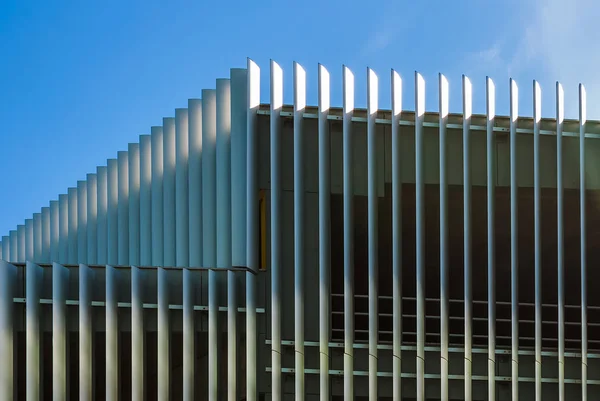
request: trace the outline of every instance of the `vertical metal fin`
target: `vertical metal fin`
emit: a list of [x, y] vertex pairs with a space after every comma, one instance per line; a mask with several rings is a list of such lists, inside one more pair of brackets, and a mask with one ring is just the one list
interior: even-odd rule
[[392, 238], [393, 312], [393, 395], [394, 401], [400, 401], [402, 397], [401, 375], [402, 345], [402, 202], [401, 151], [400, 129], [399, 128], [402, 109], [402, 80], [397, 72], [392, 69], [391, 75], [392, 117], [391, 121], [392, 157]]
[[163, 118], [163, 231], [164, 250], [163, 257], [163, 265], [171, 267], [176, 265], [176, 136], [175, 119], [171, 117]]
[[129, 206], [128, 221], [129, 234], [128, 243], [129, 248], [128, 252], [129, 260], [128, 264], [134, 266], [140, 265], [140, 143], [130, 143], [128, 147], [129, 198], [128, 199]]
[[[14, 362], [14, 309], [13, 298], [17, 275], [17, 268], [5, 261], [0, 261], [0, 332], [4, 334], [0, 338], [0, 355], [2, 355], [2, 364], [0, 364], [0, 399], [5, 400], [13, 400], [14, 392], [14, 374], [13, 370]], [[3, 246], [8, 242], [7, 237], [3, 237]]]
[[496, 147], [494, 131], [495, 115], [495, 85], [491, 78], [486, 77], [486, 104], [487, 158], [487, 244], [488, 262], [487, 266], [488, 272], [488, 401], [495, 401], [496, 397], [496, 387], [495, 383], [496, 369], [496, 359], [495, 355], [496, 349], [496, 259], [495, 215], [496, 179]]
[[541, 109], [541, 90], [538, 82], [534, 81], [533, 86], [533, 98], [534, 108], [533, 112], [534, 146], [534, 244], [534, 250], [535, 264], [534, 268], [535, 292], [534, 296], [535, 298], [535, 397], [536, 401], [541, 401], [542, 397], [542, 302], [541, 286], [542, 284], [541, 247], [541, 195], [540, 172], [540, 131]]
[[581, 262], [581, 346], [582, 364], [581, 371], [582, 401], [587, 401], [587, 371], [588, 361], [587, 305], [587, 261], [586, 248], [587, 244], [586, 233], [586, 171], [585, 166], [586, 162], [585, 151], [585, 141], [587, 104], [585, 87], [580, 83], [579, 90], [579, 125], [580, 147], [579, 151], [580, 155], [580, 236], [581, 240], [580, 244]]
[[26, 351], [26, 399], [29, 401], [36, 401], [40, 399], [40, 289], [42, 274], [42, 268], [31, 262], [26, 262], [26, 277]]
[[107, 251], [108, 243], [107, 234], [108, 230], [107, 201], [107, 166], [97, 167], [97, 262], [99, 265], [103, 265], [107, 263]]
[[[203, 262], [202, 219], [202, 99], [189, 99], [188, 104], [188, 138], [189, 152], [188, 181], [189, 203], [188, 207], [189, 227], [189, 243], [194, 245], [189, 247], [189, 265], [195, 267], [201, 266]], [[195, 396], [194, 378], [195, 374], [195, 327], [193, 307], [193, 274], [188, 270], [183, 272], [183, 301], [184, 305], [183, 338], [184, 345], [183, 366], [184, 375], [183, 384], [183, 401], [192, 401]]]
[[564, 91], [561, 84], [557, 81], [556, 86], [556, 112], [557, 126], [556, 130], [557, 140], [557, 260], [558, 276], [557, 280], [558, 286], [558, 378], [558, 389], [559, 401], [565, 401], [565, 354], [565, 298], [564, 291], [565, 287], [564, 282], [565, 277], [564, 270], [564, 183], [563, 156], [563, 144], [564, 108]]
[[305, 292], [304, 278], [305, 256], [305, 182], [304, 167], [305, 155], [303, 129], [303, 116], [306, 104], [306, 74], [304, 69], [299, 63], [294, 63], [294, 238], [295, 294], [294, 312], [295, 320], [295, 401], [304, 401], [305, 397], [304, 348], [304, 314]]
[[175, 208], [176, 232], [175, 236], [176, 240], [176, 265], [180, 267], [189, 267], [189, 182], [188, 178], [189, 152], [188, 109], [176, 109], [175, 113], [176, 153], [176, 203]]
[[464, 373], [465, 401], [472, 401], [472, 291], [472, 252], [471, 245], [472, 241], [471, 222], [471, 179], [472, 175], [471, 166], [471, 149], [470, 130], [472, 110], [472, 86], [469, 78], [463, 75], [463, 188], [463, 207], [464, 229], [464, 328], [465, 332], [464, 343]]
[[83, 401], [91, 401], [93, 396], [93, 389], [92, 368], [93, 352], [92, 335], [93, 331], [92, 322], [91, 297], [92, 271], [90, 267], [84, 264], [80, 264], [79, 267], [79, 399]]
[[[42, 219], [41, 213], [34, 213], [33, 218], [33, 260], [37, 262], [42, 262], [42, 253], [41, 249], [42, 249], [41, 243], [42, 235], [41, 236], [42, 230]], [[2, 259], [2, 251], [0, 248], [0, 259]]]
[[[144, 286], [143, 277], [143, 270], [133, 265], [131, 268], [131, 375], [132, 381], [131, 388], [132, 400], [139, 401], [144, 400], [144, 333], [143, 306], [143, 290]], [[164, 361], [159, 362], [164, 364]]]
[[52, 330], [52, 360], [53, 398], [55, 401], [67, 399], [67, 331], [66, 302], [67, 288], [69, 272], [67, 268], [57, 263], [53, 263], [52, 270], [52, 317], [53, 321]]
[[[66, 264], [69, 262], [69, 240], [68, 236], [69, 228], [69, 198], [68, 194], [60, 194], [59, 197], [59, 262]], [[22, 259], [24, 262], [24, 254]]]
[[519, 358], [518, 354], [519, 342], [518, 338], [519, 333], [518, 294], [518, 262], [519, 258], [518, 253], [518, 211], [517, 146], [517, 130], [516, 132], [518, 117], [518, 88], [516, 82], [511, 79], [510, 82], [510, 204], [511, 226], [511, 328], [512, 342], [511, 346], [512, 364], [512, 401], [518, 401], [518, 379], [519, 375], [518, 370]]
[[98, 197], [97, 174], [88, 174], [87, 177], [87, 250], [87, 264], [94, 264], [98, 263], [98, 219]]
[[87, 195], [87, 181], [78, 181], [77, 190], [77, 249], [78, 247], [77, 256], [77, 263], [88, 263], [88, 258], [87, 253], [88, 249], [87, 236], [87, 220], [88, 216], [87, 209], [88, 204]]
[[105, 372], [106, 398], [107, 401], [118, 401], [119, 368], [118, 347], [118, 335], [119, 331], [118, 324], [118, 308], [117, 304], [118, 300], [117, 289], [117, 269], [111, 265], [107, 265], [105, 269], [106, 291], [106, 301], [105, 305], [106, 323], [106, 374]]
[[152, 180], [152, 148], [151, 143], [152, 139], [150, 135], [140, 135], [139, 161], [140, 165], [139, 169], [140, 177], [140, 205], [140, 266], [151, 266], [152, 264]]
[[163, 226], [163, 128], [158, 126], [151, 127], [151, 159], [152, 165], [151, 174], [152, 178], [151, 183], [152, 237], [152, 266], [163, 266], [164, 235]]
[[34, 255], [33, 232], [34, 232], [33, 225], [33, 219], [25, 219], [25, 242], [26, 254], [25, 261], [34, 261]]
[[17, 230], [12, 230], [9, 232], [10, 238], [10, 244], [11, 248], [10, 252], [11, 256], [10, 262], [14, 263], [18, 262], [18, 234]]
[[[247, 103], [248, 110], [247, 115], [247, 213], [247, 245], [246, 249], [248, 267], [255, 272], [259, 268], [258, 240], [258, 150], [257, 113], [260, 103], [260, 69], [254, 61], [248, 58], [247, 63], [248, 76]], [[246, 272], [246, 353], [246, 401], [257, 401], [257, 336], [256, 313], [256, 275], [252, 272]]]
[[[216, 199], [216, 213], [217, 222], [216, 226], [217, 244], [217, 267], [227, 268], [232, 266], [232, 227], [231, 206], [232, 202], [231, 191], [231, 81], [227, 79], [218, 79], [216, 86]], [[227, 360], [227, 400], [236, 401], [237, 381], [236, 359], [237, 355], [237, 308], [235, 272], [229, 271], [227, 275]]]
[[67, 263], [72, 264], [77, 264], [78, 252], [78, 208], [77, 187], [68, 188], [68, 254]]
[[117, 159], [109, 159], [107, 162], [107, 231], [107, 263], [115, 266], [119, 264], [118, 254], [119, 246], [119, 198], [118, 194], [119, 190], [118, 179], [119, 174], [118, 161]]
[[272, 347], [271, 351], [272, 365], [272, 401], [280, 401], [282, 396], [281, 367], [281, 308], [282, 304], [281, 283], [282, 253], [281, 244], [282, 226], [281, 222], [282, 216], [281, 210], [282, 205], [281, 146], [281, 122], [280, 113], [283, 103], [283, 72], [281, 67], [272, 59], [270, 72], [271, 86], [270, 142], [271, 174], [271, 282], [271, 298], [272, 305], [271, 309]]
[[[51, 227], [50, 222], [50, 207], [42, 207], [42, 237], [41, 241], [42, 245], [42, 261], [46, 263], [50, 262], [50, 239], [51, 241], [50, 235], [50, 231]], [[6, 258], [7, 262], [10, 259]]]
[[168, 275], [168, 271], [163, 267], [159, 267], [157, 271], [158, 306], [157, 333], [157, 359], [158, 363], [157, 372], [157, 400], [170, 400], [170, 374], [171, 370], [170, 355], [170, 329], [169, 306]]
[[[216, 90], [202, 90], [202, 96], [203, 100], [202, 105], [202, 202], [203, 244], [203, 266], [208, 267], [216, 267], [216, 261]], [[218, 391], [219, 345], [218, 309], [219, 305], [219, 274], [211, 270], [208, 274], [209, 310], [209, 380], [208, 397], [209, 401], [216, 401], [219, 397]]]
[[417, 72], [415, 72], [415, 164], [416, 218], [416, 231], [415, 235], [416, 249], [417, 322], [417, 357], [416, 366], [417, 386], [416, 390], [417, 396], [417, 401], [425, 401], [425, 322], [425, 214], [424, 191], [424, 135], [425, 93], [425, 82], [422, 76]]
[[3, 236], [2, 239], [2, 260], [9, 262], [10, 260], [10, 236]]
[[321, 400], [329, 400], [330, 396], [329, 367], [329, 346], [331, 309], [330, 304], [331, 300], [330, 287], [331, 232], [330, 225], [330, 201], [331, 183], [330, 160], [330, 139], [327, 118], [330, 106], [330, 74], [323, 65], [319, 65], [318, 75], [319, 93], [318, 147], [319, 169], [319, 274], [320, 326], [320, 392]]
[[378, 77], [372, 69], [367, 70], [367, 102], [368, 106], [367, 115], [367, 129], [368, 199], [368, 265], [369, 287], [369, 400], [374, 401], [378, 396], [378, 385], [377, 381], [378, 359], [377, 345], [378, 341], [378, 296], [378, 254], [379, 250], [378, 239], [378, 204], [377, 179], [377, 154], [376, 121], [378, 109]]
[[353, 174], [354, 170], [352, 120], [354, 112], [354, 75], [348, 67], [344, 66], [343, 71], [343, 207], [344, 243], [344, 401], [354, 401], [354, 291], [354, 185]]
[[448, 400], [449, 392], [449, 383], [448, 379], [449, 367], [449, 271], [448, 246], [448, 235], [449, 231], [448, 222], [448, 168], [447, 153], [448, 149], [446, 127], [448, 119], [449, 97], [449, 87], [448, 82], [445, 76], [440, 73], [439, 80], [439, 102], [440, 100], [439, 135], [440, 181], [440, 318], [441, 350], [441, 400]]

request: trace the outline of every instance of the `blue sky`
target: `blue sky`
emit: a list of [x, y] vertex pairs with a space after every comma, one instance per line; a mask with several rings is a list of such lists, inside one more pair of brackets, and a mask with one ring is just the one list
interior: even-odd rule
[[568, 117], [576, 117], [577, 82], [584, 82], [588, 88], [589, 118], [600, 118], [600, 104], [594, 102], [600, 95], [600, 32], [597, 28], [600, 6], [593, 0], [465, 0], [457, 2], [439, 1], [340, 1], [304, 0], [300, 2], [274, 1], [66, 1], [59, 2], [3, 0], [0, 4], [0, 169], [3, 196], [0, 196], [0, 235], [5, 235], [61, 193], [101, 165], [155, 125], [160, 125], [163, 116], [174, 116], [174, 108], [187, 106], [187, 98], [200, 97], [202, 88], [214, 88], [216, 78], [229, 77], [229, 68], [245, 66], [246, 57], [251, 57], [262, 67], [262, 101], [268, 102], [268, 59], [276, 59], [285, 70], [285, 102], [291, 102], [292, 61], [298, 61], [308, 70], [308, 104], [316, 104], [317, 62], [326, 65], [332, 76], [332, 105], [341, 106], [341, 65], [346, 64], [356, 73], [356, 106], [366, 106], [366, 66], [373, 68], [380, 76], [380, 107], [389, 107], [389, 69], [394, 68], [404, 77], [404, 108], [413, 110], [413, 73], [418, 69], [427, 81], [427, 110], [437, 111], [437, 73], [442, 72], [450, 79], [450, 111], [461, 111], [460, 77], [464, 72], [474, 81], [474, 113], [485, 112], [485, 75], [491, 76], [497, 85], [498, 113], [508, 113], [508, 79], [512, 76], [520, 84], [520, 115], [531, 115], [532, 79], [538, 79], [544, 91], [543, 116], [554, 116], [554, 81], [564, 82]]

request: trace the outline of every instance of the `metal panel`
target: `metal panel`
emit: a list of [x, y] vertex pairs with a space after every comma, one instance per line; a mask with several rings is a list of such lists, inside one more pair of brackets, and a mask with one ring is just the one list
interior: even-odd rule
[[107, 166], [102, 166], [97, 168], [97, 263], [103, 265], [107, 263], [107, 258], [108, 254], [107, 250], [108, 244], [108, 225], [107, 204], [108, 200], [107, 195]]
[[[247, 96], [248, 101], [247, 124], [247, 197], [247, 248], [246, 246], [248, 268], [256, 272], [259, 266], [258, 241], [258, 199], [258, 150], [257, 113], [260, 103], [260, 69], [254, 61], [247, 59], [248, 79]], [[257, 336], [256, 313], [256, 276], [249, 271], [246, 275], [246, 361], [246, 401], [256, 401], [258, 396], [257, 381]]]
[[518, 391], [519, 363], [518, 349], [519, 345], [518, 328], [519, 321], [518, 306], [518, 216], [518, 187], [517, 140], [518, 102], [518, 88], [516, 82], [511, 79], [510, 82], [510, 205], [511, 227], [511, 333], [512, 337], [511, 344], [512, 370], [511, 368], [512, 386], [512, 400], [517, 401], [519, 393]]
[[106, 290], [106, 301], [105, 305], [106, 325], [106, 362], [105, 366], [106, 370], [105, 374], [106, 396], [106, 401], [118, 401], [118, 395], [119, 369], [118, 346], [118, 308], [117, 303], [118, 299], [117, 292], [117, 270], [115, 267], [108, 265], [105, 270]]
[[[14, 289], [16, 288], [17, 268], [9, 263], [0, 260], [0, 332], [4, 334], [0, 338], [0, 354], [3, 362], [0, 366], [0, 399], [9, 401], [14, 399], [14, 374], [13, 370], [14, 362], [14, 307], [13, 303]], [[3, 237], [3, 246], [5, 243], [7, 237]]]
[[448, 150], [446, 125], [448, 120], [448, 113], [449, 97], [448, 82], [445, 76], [440, 73], [439, 80], [439, 98], [440, 102], [439, 141], [440, 175], [440, 333], [441, 353], [440, 357], [441, 367], [441, 400], [447, 400], [449, 396], [448, 380], [449, 366], [449, 357], [448, 353], [449, 343], [449, 280], [448, 237], [449, 232], [448, 221], [448, 167], [447, 154]]
[[587, 244], [586, 233], [586, 202], [585, 198], [586, 188], [586, 174], [585, 165], [586, 161], [585, 154], [585, 136], [587, 117], [587, 110], [586, 91], [583, 85], [579, 85], [579, 115], [580, 133], [579, 137], [580, 179], [580, 235], [581, 291], [581, 353], [582, 357], [581, 362], [581, 385], [582, 401], [587, 401], [588, 338], [587, 327], [588, 322], [587, 315], [587, 261], [586, 248]]
[[344, 253], [344, 397], [345, 401], [354, 400], [354, 186], [353, 177], [354, 171], [352, 119], [354, 111], [354, 76], [350, 69], [344, 66], [343, 71], [343, 170], [343, 195]]
[[375, 122], [378, 110], [378, 78], [373, 70], [367, 69], [367, 112], [368, 116], [367, 125], [368, 191], [368, 245], [369, 309], [369, 397], [371, 401], [377, 400], [378, 394], [377, 380], [378, 358], [377, 346], [379, 333], [378, 332], [378, 252], [378, 202], [377, 179], [377, 143]]
[[151, 148], [152, 170], [151, 193], [152, 197], [151, 201], [152, 215], [152, 266], [159, 266], [163, 264], [163, 249], [164, 243], [163, 238], [164, 234], [163, 229], [163, 127], [151, 127]]
[[84, 264], [80, 264], [79, 267], [79, 399], [83, 401], [92, 401], [93, 392], [93, 385], [92, 372], [93, 348], [92, 337], [93, 327], [91, 303], [91, 289], [93, 278], [93, 273], [90, 267]]
[[118, 200], [117, 213], [117, 236], [118, 240], [117, 247], [117, 263], [120, 265], [129, 265], [129, 169], [128, 151], [118, 151], [118, 179], [118, 191], [117, 196]]
[[128, 199], [129, 207], [128, 215], [129, 219], [128, 223], [129, 233], [129, 237], [128, 241], [129, 249], [128, 253], [129, 259], [127, 264], [136, 266], [140, 264], [140, 145], [135, 143], [128, 144], [128, 167], [129, 195]]
[[88, 233], [87, 220], [88, 216], [87, 209], [88, 204], [87, 195], [87, 181], [78, 181], [77, 190], [77, 245], [78, 249], [77, 256], [77, 261], [80, 263], [88, 263], [87, 250], [88, 252]]
[[131, 359], [131, 369], [132, 384], [131, 388], [132, 400], [136, 401], [140, 401], [144, 400], [144, 334], [143, 305], [143, 293], [144, 283], [143, 279], [144, 271], [138, 267], [132, 266], [131, 269]]
[[140, 135], [140, 157], [139, 155], [140, 164], [139, 170], [140, 174], [140, 263], [143, 267], [152, 265], [152, 156], [151, 135]]
[[496, 150], [495, 135], [493, 130], [495, 118], [495, 86], [491, 78], [486, 77], [486, 92], [487, 158], [487, 217], [488, 267], [487, 265], [488, 273], [488, 401], [495, 401], [496, 397], [496, 304], [496, 242], [495, 231], [496, 163]]
[[66, 295], [69, 272], [67, 268], [57, 263], [53, 263], [52, 268], [52, 317], [53, 321], [52, 328], [52, 357], [53, 399], [56, 401], [67, 399], [67, 329], [66, 306]]
[[294, 66], [294, 261], [295, 271], [294, 275], [295, 289], [295, 300], [294, 305], [295, 327], [295, 387], [296, 401], [305, 401], [305, 379], [304, 368], [305, 364], [304, 345], [304, 332], [305, 274], [305, 188], [304, 167], [305, 155], [303, 131], [303, 115], [306, 104], [306, 73], [303, 67], [295, 61]]
[[[271, 200], [271, 229], [270, 233], [271, 243], [271, 334], [272, 342], [271, 346], [272, 380], [272, 401], [282, 400], [281, 359], [281, 310], [282, 304], [281, 281], [282, 259], [281, 237], [282, 233], [282, 187], [281, 166], [282, 162], [281, 153], [281, 120], [280, 113], [283, 103], [283, 73], [281, 68], [275, 61], [271, 60], [271, 69], [270, 73], [271, 85], [270, 99], [271, 97], [270, 138]], [[323, 391], [323, 385], [321, 381], [321, 394]]]
[[119, 198], [118, 194], [119, 190], [119, 164], [117, 159], [109, 159], [107, 162], [107, 260], [108, 264], [115, 266], [119, 264], [118, 252], [119, 250]]
[[176, 153], [176, 204], [175, 208], [176, 232], [176, 265], [184, 267], [189, 265], [189, 206], [188, 183], [188, 166], [189, 144], [188, 121], [188, 109], [176, 109], [175, 113]]
[[40, 299], [40, 289], [42, 274], [42, 268], [31, 262], [26, 262], [26, 350], [26, 399], [29, 401], [38, 401], [40, 398]]
[[417, 401], [425, 401], [425, 352], [424, 348], [425, 344], [425, 234], [425, 230], [424, 179], [424, 163], [423, 146], [424, 148], [423, 128], [425, 108], [425, 82], [423, 78], [419, 73], [415, 72], [415, 106], [416, 110], [415, 121], [415, 174], [416, 208], [415, 212], [416, 224], [416, 232], [415, 236], [416, 248], [416, 269], [417, 303], [417, 357], [416, 366], [417, 386], [416, 390], [417, 396]]
[[87, 263], [92, 264], [98, 263], [98, 183], [96, 174], [87, 174], [87, 259]]
[[78, 209], [77, 188], [73, 187], [68, 189], [68, 255], [66, 263], [73, 264], [77, 264], [78, 246], [77, 242], [78, 240], [78, 220], [77, 213]]
[[[216, 90], [202, 90], [202, 105], [202, 185], [203, 267], [216, 267], [216, 160]], [[218, 344], [218, 304], [219, 300], [217, 272], [209, 271], [208, 289], [209, 293], [209, 372], [208, 397], [209, 401], [215, 401], [219, 398], [218, 389], [218, 371], [219, 367], [218, 358], [219, 351]]]
[[176, 262], [176, 178], [176, 143], [175, 122], [175, 118], [163, 118], [163, 211], [164, 247], [163, 264], [166, 266], [175, 266]]

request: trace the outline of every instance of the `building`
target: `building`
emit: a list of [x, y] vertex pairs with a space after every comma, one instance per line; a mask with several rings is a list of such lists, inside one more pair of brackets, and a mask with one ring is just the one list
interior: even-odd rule
[[319, 106], [307, 107], [305, 73], [300, 65], [294, 65], [294, 106], [283, 105], [283, 70], [274, 62], [270, 65], [270, 104], [259, 104], [260, 68], [250, 60], [246, 69], [232, 69], [230, 79], [223, 79], [159, 126], [68, 191], [2, 239], [0, 275], [0, 346], [0, 399], [127, 399], [272, 400], [361, 399], [443, 400], [586, 399], [600, 395], [600, 295], [592, 290], [597, 278], [600, 175], [593, 164], [600, 156], [600, 123], [586, 120], [584, 87], [580, 88], [580, 121], [564, 120], [562, 88], [557, 84], [557, 119], [541, 119], [539, 86], [534, 82], [534, 118], [519, 117], [517, 84], [511, 81], [511, 117], [494, 116], [494, 83], [487, 81], [487, 115], [471, 114], [471, 82], [463, 77], [463, 115], [448, 114], [448, 81], [439, 76], [440, 112], [424, 112], [424, 79], [415, 73], [415, 112], [402, 111], [402, 81], [392, 70], [392, 110], [379, 110], [377, 74], [368, 70], [368, 110], [354, 109], [354, 80], [351, 70], [343, 69], [344, 108], [329, 107], [329, 72], [319, 65]]

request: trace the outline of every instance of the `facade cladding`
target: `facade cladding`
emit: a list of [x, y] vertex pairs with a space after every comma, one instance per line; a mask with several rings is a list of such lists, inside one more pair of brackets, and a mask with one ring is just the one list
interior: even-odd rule
[[[510, 81], [510, 117], [495, 117], [495, 84], [487, 80], [487, 115], [471, 115], [471, 82], [463, 76], [463, 114], [448, 114], [448, 82], [439, 76], [440, 112], [425, 113], [425, 81], [415, 73], [415, 112], [401, 111], [403, 89], [399, 74], [391, 73], [391, 92], [379, 86], [375, 72], [368, 70], [367, 110], [354, 109], [354, 78], [350, 69], [343, 68], [343, 109], [330, 108], [329, 72], [319, 65], [319, 107], [306, 107], [306, 71], [294, 64], [294, 106], [283, 106], [283, 69], [271, 62], [270, 104], [260, 105], [260, 69], [250, 60], [246, 69], [232, 69], [230, 79], [223, 79], [159, 126], [68, 191], [2, 239], [0, 275], [0, 399], [264, 400], [535, 400], [597, 399], [600, 395], [600, 293], [588, 290], [599, 278], [600, 176], [594, 162], [600, 158], [600, 123], [586, 121], [585, 90], [580, 86], [580, 120], [563, 120], [563, 87], [556, 86], [556, 119], [541, 119], [540, 87], [533, 83], [533, 118], [519, 117], [517, 84]], [[379, 110], [377, 99], [391, 94], [392, 110]]]

